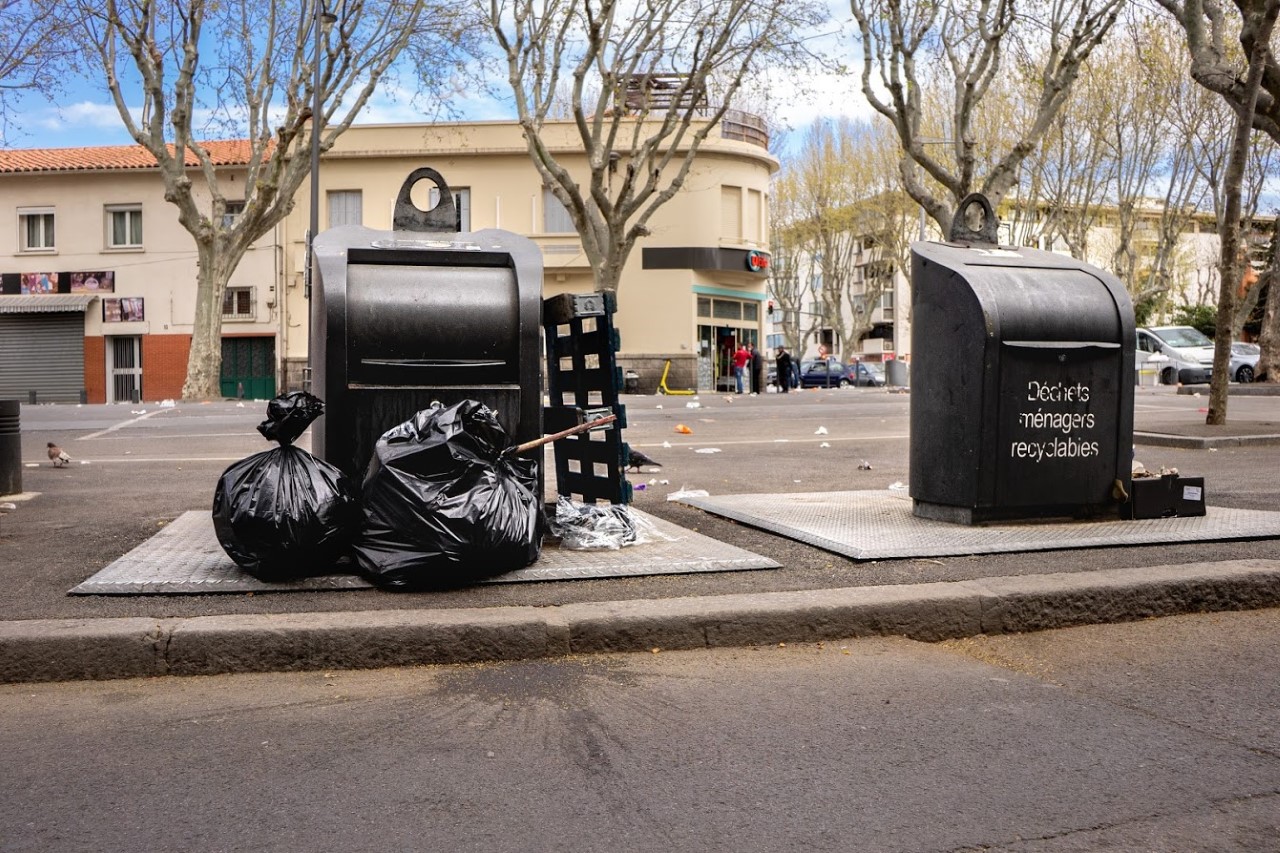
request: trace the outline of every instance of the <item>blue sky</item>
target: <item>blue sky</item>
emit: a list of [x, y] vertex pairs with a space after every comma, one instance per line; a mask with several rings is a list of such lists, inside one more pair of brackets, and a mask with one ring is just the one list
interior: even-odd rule
[[[118, 113], [106, 91], [92, 84], [71, 80], [55, 104], [31, 97], [22, 102], [5, 143], [10, 148], [48, 148], [132, 144]], [[867, 116], [869, 109], [862, 96], [857, 76], [816, 75], [804, 80], [780, 74], [776, 80], [768, 80], [770, 118], [782, 123], [782, 128], [803, 129], [815, 119], [840, 115]], [[358, 117], [358, 124], [410, 123], [424, 120], [423, 111], [413, 105], [413, 93], [384, 86]], [[821, 37], [814, 39], [814, 45], [847, 62], [852, 53], [850, 16], [846, 0], [827, 0], [829, 23]], [[470, 120], [515, 119], [515, 109], [508, 101], [481, 93], [457, 91], [450, 105], [462, 118]]]

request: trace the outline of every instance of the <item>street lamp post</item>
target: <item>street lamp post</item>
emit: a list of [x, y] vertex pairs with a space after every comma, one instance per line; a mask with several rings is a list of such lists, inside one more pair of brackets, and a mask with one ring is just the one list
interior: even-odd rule
[[304, 297], [310, 300], [312, 287], [314, 239], [318, 231], [319, 209], [319, 191], [318, 182], [319, 170], [320, 136], [323, 106], [321, 65], [322, 37], [327, 36], [337, 19], [335, 14], [325, 9], [323, 0], [316, 0], [313, 20], [314, 54], [313, 103], [311, 125], [310, 154], [310, 216], [306, 244], [306, 266], [304, 276]]

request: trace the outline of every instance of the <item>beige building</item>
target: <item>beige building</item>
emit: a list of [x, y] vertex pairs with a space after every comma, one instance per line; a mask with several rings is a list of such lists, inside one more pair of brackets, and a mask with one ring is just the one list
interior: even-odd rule
[[[145, 152], [133, 146], [0, 152], [0, 398], [105, 402], [176, 397], [180, 393], [194, 317], [196, 251]], [[682, 189], [650, 220], [651, 235], [637, 244], [622, 277], [615, 320], [621, 339], [620, 364], [641, 374], [641, 390], [653, 390], [670, 359], [669, 386], [711, 388], [727, 369], [721, 354], [741, 340], [762, 343], [767, 272], [767, 190], [778, 163], [752, 134], [741, 134], [733, 120], [704, 144]], [[543, 252], [543, 295], [593, 290], [591, 270], [565, 211], [542, 185], [514, 121], [353, 127], [322, 160], [318, 182], [320, 230], [345, 223], [390, 231], [395, 200], [406, 177], [421, 165], [437, 169], [455, 191], [463, 232], [497, 228], [530, 237]], [[310, 187], [303, 183], [292, 215], [254, 245], [233, 276], [223, 307], [223, 394], [262, 398], [303, 384], [308, 351], [309, 304], [302, 291]], [[233, 140], [211, 146], [230, 185], [242, 180], [247, 147]], [[576, 147], [570, 124], [548, 127], [552, 148], [573, 171]], [[420, 183], [419, 207], [432, 204]]]

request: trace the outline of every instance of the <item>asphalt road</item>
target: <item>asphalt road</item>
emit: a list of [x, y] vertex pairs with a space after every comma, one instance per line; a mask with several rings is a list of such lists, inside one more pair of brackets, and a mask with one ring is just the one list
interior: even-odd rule
[[928, 645], [896, 638], [694, 652], [667, 652], [414, 669], [0, 686], [0, 851], [266, 850], [615, 851], [1002, 851], [1008, 853], [1087, 851], [1271, 851], [1280, 847], [1280, 689], [1272, 675], [1280, 634], [1280, 610], [1201, 615]]
[[[1280, 540], [1185, 544], [927, 559], [855, 561], [665, 500], [670, 492], [687, 486], [721, 494], [881, 489], [907, 481], [908, 395], [863, 388], [759, 396], [627, 397], [628, 441], [662, 462], [662, 468], [633, 475], [637, 508], [780, 562], [781, 570], [526, 584], [501, 584], [444, 592], [401, 594], [370, 591], [188, 596], [70, 597], [64, 593], [140, 543], [185, 510], [209, 510], [217, 477], [228, 464], [269, 446], [253, 428], [265, 415], [265, 403], [221, 402], [195, 405], [23, 406], [21, 420], [25, 491], [35, 494], [0, 522], [0, 620], [124, 616], [169, 616], [418, 607], [446, 608], [522, 604], [535, 605], [920, 582], [1258, 557], [1280, 559]], [[1184, 475], [1204, 475], [1209, 505], [1276, 510], [1275, 447], [1229, 447], [1201, 450], [1138, 446], [1138, 458], [1149, 467], [1176, 466]], [[1172, 388], [1138, 389], [1134, 415], [1139, 429], [1203, 426], [1205, 399], [1175, 394]], [[1232, 397], [1231, 421], [1280, 433], [1280, 397]], [[47, 440], [59, 443], [76, 459], [67, 469], [53, 469], [43, 451]], [[678, 423], [693, 429], [691, 436], [676, 433]]]

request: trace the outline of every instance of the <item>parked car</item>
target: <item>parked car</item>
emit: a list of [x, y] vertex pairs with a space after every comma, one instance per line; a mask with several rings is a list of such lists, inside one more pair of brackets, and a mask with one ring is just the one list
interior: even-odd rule
[[1160, 326], [1136, 329], [1138, 357], [1159, 355], [1168, 360], [1159, 367], [1159, 376], [1162, 384], [1201, 384], [1210, 382], [1214, 353], [1214, 342], [1195, 328], [1188, 326]]
[[802, 362], [800, 382], [802, 388], [819, 387], [846, 387], [851, 385], [872, 386], [882, 386], [885, 382], [882, 366], [857, 362], [846, 364], [833, 358], [822, 360], [809, 360]]
[[1254, 382], [1261, 349], [1257, 343], [1233, 342], [1231, 346], [1231, 354], [1229, 362], [1229, 370], [1230, 378], [1242, 383]]

